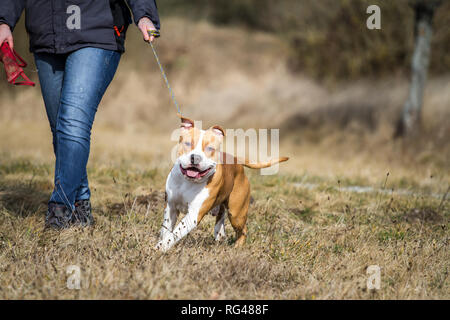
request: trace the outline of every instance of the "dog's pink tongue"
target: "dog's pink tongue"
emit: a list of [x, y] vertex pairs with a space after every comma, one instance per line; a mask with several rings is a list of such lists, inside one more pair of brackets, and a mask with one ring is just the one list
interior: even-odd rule
[[187, 169], [186, 173], [187, 175], [188, 176], [192, 178], [194, 178], [198, 175], [198, 171]]

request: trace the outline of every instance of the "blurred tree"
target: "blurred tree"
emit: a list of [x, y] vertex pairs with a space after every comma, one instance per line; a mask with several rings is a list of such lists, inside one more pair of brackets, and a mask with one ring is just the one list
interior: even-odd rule
[[414, 24], [415, 43], [411, 66], [412, 72], [408, 99], [404, 105], [403, 112], [397, 126], [397, 136], [410, 136], [419, 131], [421, 119], [421, 112], [423, 101], [423, 96], [427, 75], [430, 58], [432, 31], [432, 23], [434, 14], [437, 8], [442, 4], [443, 0], [411, 0], [410, 3], [415, 12], [415, 26]]

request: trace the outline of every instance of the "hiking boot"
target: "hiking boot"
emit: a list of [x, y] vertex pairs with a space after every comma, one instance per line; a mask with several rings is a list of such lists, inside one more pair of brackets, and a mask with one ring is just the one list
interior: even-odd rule
[[72, 212], [63, 204], [59, 204], [51, 201], [48, 205], [48, 210], [45, 219], [45, 227], [58, 230], [65, 229], [69, 227], [73, 216]]
[[82, 227], [90, 226], [94, 224], [94, 219], [92, 215], [91, 209], [91, 205], [90, 200], [80, 200], [76, 202], [75, 203], [75, 210], [74, 215], [72, 221], [73, 224], [78, 225]]

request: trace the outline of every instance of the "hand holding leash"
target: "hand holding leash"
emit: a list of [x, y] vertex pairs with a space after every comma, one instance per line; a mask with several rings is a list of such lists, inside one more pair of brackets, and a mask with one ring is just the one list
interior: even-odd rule
[[145, 41], [148, 42], [153, 42], [155, 38], [150, 32], [155, 31], [157, 31], [154, 25], [150, 19], [146, 17], [144, 17], [140, 19], [138, 23], [138, 26], [140, 30], [143, 35]]

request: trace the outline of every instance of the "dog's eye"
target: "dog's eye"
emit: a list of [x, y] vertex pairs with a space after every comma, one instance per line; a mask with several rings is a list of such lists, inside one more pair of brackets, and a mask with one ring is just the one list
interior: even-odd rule
[[184, 142], [184, 145], [187, 147], [191, 147], [191, 142]]
[[207, 152], [214, 152], [215, 150], [215, 148], [211, 146], [207, 146], [206, 149]]

